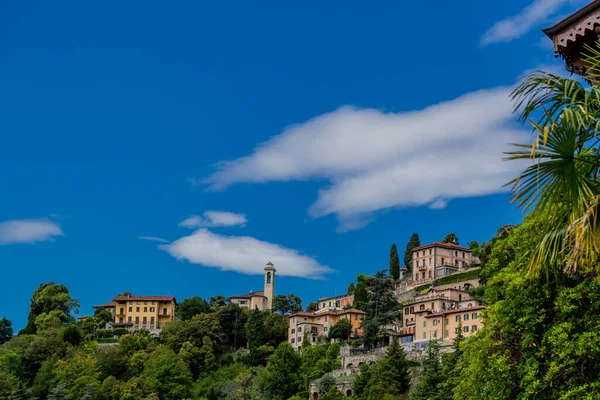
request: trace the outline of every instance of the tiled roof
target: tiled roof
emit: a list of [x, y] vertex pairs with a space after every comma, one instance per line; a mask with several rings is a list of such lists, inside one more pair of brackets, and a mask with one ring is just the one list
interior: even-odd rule
[[462, 313], [481, 310], [486, 308], [488, 307], [482, 306], [476, 306], [472, 307], [464, 308], [459, 308], [451, 310], [446, 310], [442, 312], [437, 313], [433, 313], [425, 316], [425, 318], [429, 318], [448, 315], [451, 314]]
[[113, 301], [158, 301], [169, 302], [175, 300], [175, 296], [123, 296], [121, 295], [114, 298], [113, 297]]
[[340, 299], [345, 298], [354, 297], [354, 295], [352, 294], [346, 293], [346, 294], [330, 297], [318, 298], [320, 299], [316, 302], [320, 302], [330, 300]]
[[469, 252], [473, 252], [470, 249], [465, 247], [450, 243], [434, 242], [432, 243], [415, 248], [411, 251], [417, 251], [425, 249], [432, 247], [440, 247], [457, 250]]
[[258, 292], [253, 292], [246, 294], [234, 296], [230, 296], [229, 299], [236, 298], [234, 299], [241, 298], [262, 297], [264, 297], [264, 292], [262, 291], [256, 291]]
[[103, 304], [92, 306], [92, 308], [112, 308], [116, 306], [116, 304], [114, 303], [105, 303], [107, 304]]

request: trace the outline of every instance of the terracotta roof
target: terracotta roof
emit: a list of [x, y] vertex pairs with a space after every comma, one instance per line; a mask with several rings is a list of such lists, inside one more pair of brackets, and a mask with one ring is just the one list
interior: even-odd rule
[[459, 308], [452, 310], [446, 310], [442, 312], [429, 314], [430, 315], [425, 316], [425, 318], [429, 318], [448, 315], [451, 314], [462, 313], [480, 310], [487, 308], [488, 307], [482, 306], [473, 306], [475, 307], [465, 308]]
[[116, 306], [116, 304], [114, 303], [105, 303], [107, 304], [103, 304], [92, 306], [92, 308], [112, 308]]
[[435, 242], [415, 248], [412, 250], [413, 252], [425, 249], [432, 247], [440, 247], [457, 250], [465, 251], [471, 253], [472, 251], [468, 248], [454, 244], [450, 243]]
[[246, 294], [234, 296], [230, 296], [229, 299], [236, 298], [234, 299], [240, 298], [244, 298], [261, 297], [265, 297], [263, 291], [256, 291], [258, 292], [253, 292]]
[[542, 30], [548, 37], [552, 38], [552, 36], [573, 23], [582, 17], [599, 7], [600, 7], [600, 0], [595, 0], [563, 19], [553, 26]]
[[175, 296], [123, 296], [121, 295], [114, 298], [113, 297], [113, 301], [158, 301], [169, 302], [175, 300]]

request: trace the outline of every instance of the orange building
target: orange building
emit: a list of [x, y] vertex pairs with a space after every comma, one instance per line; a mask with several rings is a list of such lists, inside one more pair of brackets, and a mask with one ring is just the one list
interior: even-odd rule
[[304, 339], [304, 334], [307, 334], [307, 339], [312, 344], [316, 344], [319, 336], [327, 336], [331, 327], [342, 318], [346, 318], [350, 320], [352, 328], [349, 338], [357, 338], [363, 334], [361, 324], [366, 313], [360, 310], [349, 308], [351, 309], [331, 310], [326, 310], [319, 312], [302, 312], [286, 315], [290, 321], [288, 331], [288, 341], [296, 351], [301, 351], [302, 342]]

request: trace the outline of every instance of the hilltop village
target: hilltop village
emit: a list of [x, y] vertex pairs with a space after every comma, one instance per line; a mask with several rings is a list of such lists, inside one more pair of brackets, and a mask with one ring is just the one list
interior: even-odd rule
[[[406, 247], [405, 258], [408, 264], [400, 268], [395, 244], [390, 254], [390, 270], [381, 272], [375, 278], [359, 277], [357, 284], [351, 283], [348, 293], [332, 297], [322, 297], [302, 310], [300, 299], [293, 295], [276, 295], [277, 269], [270, 261], [264, 268], [263, 290], [219, 299], [223, 304], [227, 303], [247, 312], [279, 313], [286, 318], [287, 341], [296, 352], [302, 353], [306, 346], [341, 343], [338, 365], [331, 373], [337, 378], [336, 388], [346, 397], [352, 395], [352, 382], [364, 364], [369, 365], [385, 357], [387, 348], [394, 343], [401, 345], [410, 359], [420, 360], [432, 340], [444, 352], [452, 351], [457, 337], [467, 338], [476, 334], [483, 327], [482, 311], [486, 308], [470, 293], [481, 285], [478, 278], [480, 261], [473, 253], [473, 249], [458, 245], [454, 234], [450, 234], [444, 241], [420, 246], [416, 241]], [[97, 313], [105, 309], [111, 316], [103, 328], [115, 333], [115, 338], [127, 332], [146, 331], [152, 337], [159, 338], [164, 327], [180, 317], [179, 306], [174, 296], [140, 296], [125, 293], [114, 297], [109, 303], [93, 306]], [[387, 291], [392, 305], [385, 305], [386, 291], [368, 290], [362, 294], [358, 293], [368, 279], [379, 279], [388, 282]], [[367, 329], [373, 330], [372, 322], [380, 317], [379, 311], [393, 314], [375, 323], [375, 337], [368, 340], [365, 335]], [[368, 303], [378, 296], [382, 296], [380, 309], [370, 316]], [[309, 387], [311, 399], [320, 398], [316, 379]], [[238, 347], [242, 350], [250, 348], [249, 337], [246, 343], [240, 342]], [[81, 322], [89, 317], [80, 317]]]

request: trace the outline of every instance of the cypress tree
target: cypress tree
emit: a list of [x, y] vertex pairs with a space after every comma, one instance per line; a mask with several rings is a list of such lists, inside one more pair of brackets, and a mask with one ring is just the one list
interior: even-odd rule
[[406, 248], [404, 255], [404, 262], [408, 272], [412, 270], [412, 250], [417, 247], [421, 246], [420, 239], [418, 233], [413, 233], [410, 238], [409, 242], [407, 243]]
[[390, 275], [393, 280], [398, 280], [400, 275], [400, 267], [399, 258], [396, 245], [397, 244], [393, 243], [390, 252]]

